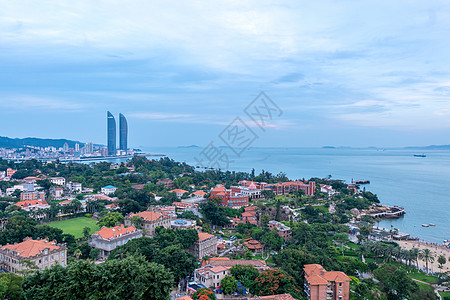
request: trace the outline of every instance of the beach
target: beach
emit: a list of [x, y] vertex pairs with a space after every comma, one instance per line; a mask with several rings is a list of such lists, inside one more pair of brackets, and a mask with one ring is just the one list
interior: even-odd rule
[[[450, 271], [450, 249], [438, 244], [424, 242], [416, 241], [397, 241], [402, 249], [406, 249], [409, 250], [415, 248], [422, 250], [427, 248], [432, 252], [435, 258], [434, 262], [428, 264], [430, 271], [435, 272], [445, 272]], [[437, 259], [440, 255], [444, 255], [446, 257], [447, 261], [442, 270], [438, 268], [439, 264], [438, 265]], [[419, 266], [425, 269], [425, 262], [419, 259]]]

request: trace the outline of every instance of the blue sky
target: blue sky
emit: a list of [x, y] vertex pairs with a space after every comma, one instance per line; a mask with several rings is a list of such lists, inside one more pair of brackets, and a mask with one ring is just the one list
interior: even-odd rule
[[440, 1], [215, 1], [38, 1], [0, 1], [0, 135], [14, 137], [40, 137], [63, 138], [106, 143], [106, 110], [116, 115], [121, 112], [129, 119], [129, 146], [207, 145], [237, 116], [245, 116], [243, 110], [260, 91], [265, 91], [283, 111], [283, 115], [273, 120], [270, 127], [256, 141], [255, 146], [312, 146], [335, 145], [384, 147], [437, 144], [450, 144], [450, 1]]

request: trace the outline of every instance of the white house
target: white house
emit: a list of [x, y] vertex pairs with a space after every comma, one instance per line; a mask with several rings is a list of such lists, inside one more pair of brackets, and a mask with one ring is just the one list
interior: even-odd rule
[[50, 179], [51, 183], [58, 185], [64, 186], [66, 181], [64, 177], [53, 177], [51, 178]]
[[115, 186], [109, 185], [101, 188], [101, 193], [106, 194], [104, 195], [109, 195], [115, 193], [117, 189]]

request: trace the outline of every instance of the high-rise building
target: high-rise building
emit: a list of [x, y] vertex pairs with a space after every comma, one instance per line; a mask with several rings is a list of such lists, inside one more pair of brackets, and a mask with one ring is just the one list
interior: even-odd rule
[[79, 143], [76, 143], [75, 146], [75, 152], [79, 152], [80, 151], [80, 147]]
[[108, 155], [111, 156], [116, 154], [116, 124], [114, 116], [108, 111], [107, 114], [107, 143]]
[[124, 115], [120, 113], [119, 116], [119, 149], [122, 150], [127, 151], [128, 147], [127, 146], [127, 140], [128, 130], [127, 121]]
[[64, 143], [63, 147], [63, 151], [66, 152], [68, 151], [69, 147], [67, 142], [65, 143]]

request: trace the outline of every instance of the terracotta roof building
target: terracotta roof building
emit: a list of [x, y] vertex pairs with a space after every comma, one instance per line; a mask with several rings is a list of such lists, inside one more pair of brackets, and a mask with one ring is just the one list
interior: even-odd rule
[[305, 279], [305, 283], [304, 290], [309, 300], [349, 300], [349, 294], [350, 278], [345, 273], [337, 271], [326, 271], [321, 265], [315, 264], [304, 265]]
[[256, 253], [261, 253], [263, 252], [263, 248], [262, 244], [259, 241], [250, 239], [245, 242], [244, 243], [245, 247], [247, 247], [251, 252]]
[[211, 257], [211, 256], [215, 256], [217, 253], [217, 237], [214, 235], [209, 234], [204, 232], [198, 232], [199, 240], [194, 243], [188, 250], [195, 256], [200, 259], [201, 259], [206, 256]]
[[142, 237], [143, 233], [142, 230], [137, 229], [133, 226], [127, 227], [121, 226], [110, 227], [112, 228], [104, 227], [97, 231], [91, 236], [91, 240], [89, 241], [89, 245], [100, 250], [100, 258], [106, 258], [110, 253], [113, 250], [117, 247], [125, 244], [129, 241], [133, 239]]
[[234, 267], [232, 266], [239, 265], [247, 266], [249, 265], [254, 267], [260, 271], [266, 270], [269, 269], [269, 268], [264, 260], [232, 260], [226, 257], [218, 257], [216, 258], [212, 258], [207, 261], [206, 260], [206, 264], [213, 266]]
[[54, 264], [59, 264], [64, 267], [67, 265], [67, 249], [64, 245], [55, 243], [57, 241], [48, 241], [47, 239], [35, 240], [27, 237], [23, 242], [12, 245], [5, 245], [0, 248], [0, 263], [1, 267], [4, 271], [19, 274], [20, 271], [27, 269], [27, 268], [22, 262], [26, 260], [30, 261], [36, 265], [40, 271], [51, 266]]
[[135, 215], [141, 218], [143, 222], [143, 227], [145, 230], [145, 237], [153, 237], [155, 233], [155, 229], [160, 226], [168, 229], [171, 225], [171, 221], [172, 219], [170, 215], [164, 215], [163, 213], [152, 211], [145, 211], [134, 214], [131, 214], [126, 217], [124, 222], [126, 226], [131, 226], [131, 220]]

